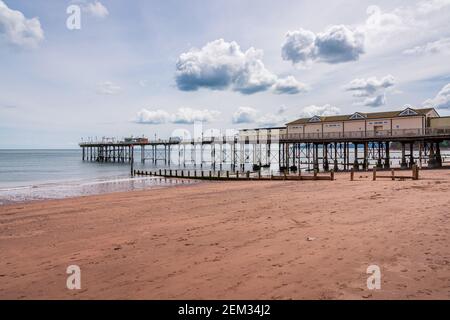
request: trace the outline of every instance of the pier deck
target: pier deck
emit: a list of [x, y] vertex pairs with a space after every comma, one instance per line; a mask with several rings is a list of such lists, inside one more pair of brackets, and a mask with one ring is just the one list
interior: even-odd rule
[[161, 162], [165, 165], [172, 165], [171, 156], [174, 151], [178, 154], [178, 165], [186, 167], [186, 163], [201, 166], [208, 161], [214, 171], [217, 167], [221, 168], [222, 164], [229, 164], [232, 170], [244, 170], [246, 164], [250, 164], [257, 170], [262, 167], [268, 167], [272, 164], [278, 164], [280, 170], [295, 171], [306, 163], [310, 170], [336, 171], [343, 170], [357, 169], [368, 170], [371, 160], [377, 168], [390, 168], [392, 160], [390, 156], [390, 147], [392, 143], [397, 143], [401, 148], [400, 168], [411, 168], [415, 163], [420, 166], [424, 164], [431, 168], [440, 167], [446, 162], [442, 158], [440, 144], [445, 141], [450, 141], [450, 127], [443, 128], [409, 129], [378, 131], [368, 131], [296, 134], [288, 134], [261, 136], [257, 134], [244, 136], [205, 137], [196, 139], [180, 139], [174, 138], [163, 140], [111, 141], [107, 140], [86, 142], [79, 143], [83, 153], [83, 161], [112, 162], [134, 162], [135, 147], [140, 149], [140, 159], [142, 163], [149, 161], [155, 165]]

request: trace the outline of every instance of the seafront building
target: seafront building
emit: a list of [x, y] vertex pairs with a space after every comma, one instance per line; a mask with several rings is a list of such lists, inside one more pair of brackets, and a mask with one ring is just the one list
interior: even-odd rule
[[[399, 111], [364, 113], [360, 112], [356, 112], [350, 115], [322, 116], [315, 116], [308, 118], [303, 118], [290, 122], [286, 124], [288, 134], [294, 134], [298, 133], [305, 134], [311, 133], [315, 134], [328, 133], [349, 133], [358, 132], [372, 133], [376, 135], [391, 134], [397, 130], [412, 130], [412, 132], [432, 127], [433, 123], [432, 119], [440, 117], [434, 108], [418, 109], [407, 108]], [[450, 125], [450, 117], [447, 117], [449, 127]]]
[[302, 118], [289, 122], [283, 127], [244, 129], [240, 130], [239, 134], [242, 139], [258, 136], [261, 139], [269, 136], [282, 138], [283, 136], [314, 137], [349, 137], [353, 136], [358, 137], [364, 135], [368, 136], [375, 135], [383, 135], [390, 136], [410, 132], [411, 134], [423, 132], [428, 128], [437, 128], [450, 127], [450, 117], [441, 117], [434, 108], [413, 109], [409, 107], [403, 110], [395, 111], [366, 113], [358, 112], [348, 115], [320, 116], [316, 115], [306, 118]]
[[[416, 108], [408, 107], [402, 110], [382, 112], [356, 112], [352, 114], [344, 115], [322, 116], [316, 115], [306, 118], [302, 118], [289, 122], [284, 127], [245, 129], [239, 130], [239, 139], [250, 143], [255, 141], [258, 145], [267, 138], [269, 142], [278, 141], [282, 146], [279, 156], [282, 168], [293, 168], [300, 167], [302, 163], [301, 158], [306, 157], [308, 165], [312, 157], [313, 168], [319, 170], [319, 162], [325, 170], [330, 170], [330, 158], [334, 169], [338, 171], [340, 162], [345, 170], [351, 167], [368, 169], [369, 158], [377, 159], [377, 167], [390, 168], [390, 143], [395, 142], [400, 142], [402, 151], [400, 167], [408, 167], [417, 162], [414, 155], [414, 145], [418, 144], [419, 152], [418, 159], [421, 165], [423, 159], [428, 158], [427, 162], [430, 167], [440, 167], [442, 162], [439, 143], [446, 140], [445, 136], [450, 131], [450, 117], [441, 117], [434, 108]], [[352, 162], [350, 164], [350, 146], [354, 149]], [[363, 156], [358, 154], [358, 147], [363, 145]], [[408, 155], [405, 147], [409, 146]]]

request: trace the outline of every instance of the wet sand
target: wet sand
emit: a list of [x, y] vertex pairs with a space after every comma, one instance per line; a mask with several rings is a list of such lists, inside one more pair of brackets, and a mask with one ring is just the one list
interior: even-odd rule
[[[337, 181], [319, 181], [213, 182], [162, 189], [121, 193], [0, 206], [0, 299], [315, 299], [450, 299], [450, 170], [422, 171], [420, 181], [371, 180], [371, 173], [356, 173], [357, 181], [349, 182], [349, 174], [336, 174]], [[66, 285], [66, 267], [74, 264], [81, 267], [81, 290], [67, 290]], [[381, 268], [381, 290], [368, 290], [366, 268], [374, 264]]]

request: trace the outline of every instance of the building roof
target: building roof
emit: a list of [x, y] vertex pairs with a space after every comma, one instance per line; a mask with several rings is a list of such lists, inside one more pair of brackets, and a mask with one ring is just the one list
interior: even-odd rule
[[[322, 122], [328, 122], [347, 121], [367, 119], [392, 118], [400, 116], [401, 113], [409, 109], [415, 111], [419, 115], [425, 115], [435, 108], [424, 108], [418, 109], [408, 108], [398, 111], [376, 112], [370, 113], [356, 112], [353, 114], [347, 115], [325, 116], [315, 116], [308, 118], [303, 118], [287, 123], [287, 125], [303, 124], [307, 123]], [[355, 115], [362, 115], [358, 118], [352, 119], [350, 118]], [[317, 119], [317, 121], [311, 121], [312, 118]]]
[[286, 129], [286, 127], [262, 127], [258, 128], [247, 129], [249, 128], [242, 129], [239, 129], [239, 131], [252, 131], [267, 130], [271, 130]]

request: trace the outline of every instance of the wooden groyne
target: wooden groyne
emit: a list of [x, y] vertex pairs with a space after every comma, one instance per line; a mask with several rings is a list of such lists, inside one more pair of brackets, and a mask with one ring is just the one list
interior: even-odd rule
[[377, 179], [384, 178], [393, 180], [397, 179], [404, 180], [406, 179], [419, 180], [419, 169], [417, 165], [413, 165], [411, 172], [412, 173], [410, 176], [402, 175], [398, 175], [397, 172], [393, 169], [391, 170], [391, 174], [389, 175], [380, 175], [377, 171], [376, 167], [373, 168], [373, 181], [376, 181]]
[[[304, 181], [314, 181], [318, 180], [327, 181], [335, 181], [335, 173], [332, 169], [328, 172], [319, 174], [318, 170], [314, 170], [313, 173], [305, 174], [301, 171], [295, 175], [285, 172], [279, 175], [262, 175], [260, 171], [254, 172], [247, 171], [242, 173], [238, 171], [234, 172], [226, 171], [200, 171], [194, 170], [161, 169], [157, 170], [132, 170], [132, 176], [150, 176], [168, 178], [177, 178], [188, 179], [209, 180], [232, 181], [249, 181], [272, 180], [283, 181], [287, 180]], [[411, 179], [414, 180], [419, 180], [419, 167], [415, 164], [411, 170], [411, 174], [409, 175], [401, 174], [408, 170], [385, 170], [379, 171], [375, 166], [372, 171], [372, 180], [375, 181], [378, 179], [403, 180]], [[363, 173], [352, 169], [350, 171], [350, 180], [355, 182], [355, 173]]]
[[234, 172], [226, 171], [205, 171], [160, 169], [152, 171], [142, 170], [133, 170], [133, 175], [138, 176], [151, 176], [169, 178], [180, 178], [189, 179], [231, 181], [243, 181], [254, 180], [258, 181], [263, 180], [279, 180], [277, 181], [292, 180], [300, 181], [303, 180], [323, 180], [334, 181], [334, 172], [332, 169], [329, 173], [319, 174], [316, 170], [311, 174], [302, 174], [301, 170], [298, 175], [294, 175], [285, 173], [280, 175], [262, 175], [260, 171], [254, 172], [247, 171], [243, 173], [238, 171]]
[[[406, 170], [393, 170], [395, 169], [379, 171], [376, 166], [372, 170], [372, 180], [375, 181], [378, 179], [390, 179], [394, 181], [395, 180], [405, 180], [410, 179], [415, 180], [419, 180], [419, 168], [417, 165], [413, 165], [411, 169], [411, 175], [399, 174], [405, 172], [409, 172]], [[350, 180], [353, 181], [355, 180], [355, 170], [351, 168], [350, 175]], [[390, 174], [385, 174], [388, 173]]]

